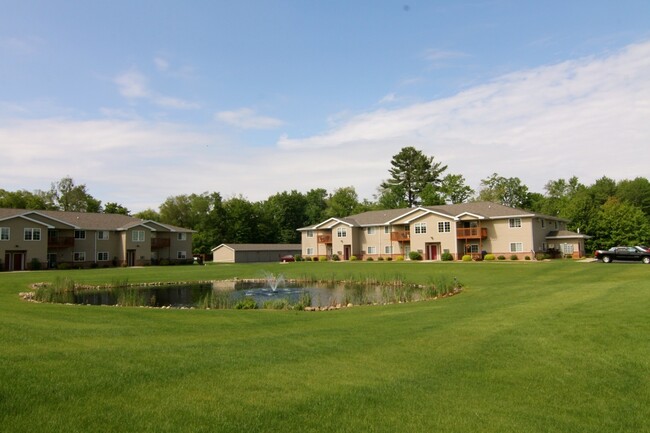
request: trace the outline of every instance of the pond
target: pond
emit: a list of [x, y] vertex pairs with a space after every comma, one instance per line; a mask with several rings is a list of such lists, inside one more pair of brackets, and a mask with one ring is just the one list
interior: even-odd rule
[[309, 283], [266, 279], [261, 280], [217, 281], [203, 283], [130, 286], [107, 288], [81, 288], [73, 286], [68, 288], [42, 287], [36, 290], [33, 299], [38, 301], [87, 305], [101, 305], [140, 306], [164, 308], [259, 308], [284, 309], [305, 309], [357, 305], [405, 302], [429, 299], [454, 293], [458, 288], [454, 278], [454, 284], [443, 284], [425, 286], [402, 284], [384, 285], [353, 282], [343, 283]]

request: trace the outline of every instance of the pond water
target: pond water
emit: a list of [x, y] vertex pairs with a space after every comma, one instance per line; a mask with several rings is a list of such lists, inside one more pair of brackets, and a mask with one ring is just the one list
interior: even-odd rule
[[282, 287], [271, 288], [266, 281], [216, 281], [211, 283], [149, 286], [106, 289], [76, 290], [67, 293], [66, 298], [58, 301], [76, 304], [93, 305], [113, 305], [188, 308], [235, 308], [239, 302], [248, 298], [253, 299], [259, 308], [274, 308], [269, 304], [280, 301], [290, 305], [299, 304], [304, 307], [317, 307], [343, 305], [351, 303], [355, 305], [419, 300], [429, 297], [424, 288], [413, 286], [384, 286], [353, 283], [321, 284], [314, 283], [304, 284], [283, 282]]

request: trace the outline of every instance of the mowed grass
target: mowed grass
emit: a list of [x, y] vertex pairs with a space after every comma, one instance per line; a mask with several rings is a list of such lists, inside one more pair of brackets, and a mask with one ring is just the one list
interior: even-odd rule
[[[530, 262], [484, 263], [310, 263], [200, 266], [15, 273], [0, 273], [0, 432], [543, 432], [650, 432], [650, 266], [620, 263]], [[65, 276], [84, 283], [183, 281], [259, 277], [266, 271], [291, 277], [404, 279], [425, 284], [441, 276], [456, 277], [466, 287], [461, 294], [448, 298], [416, 303], [353, 308], [329, 312], [306, 312], [263, 310], [175, 310], [79, 306], [27, 303], [17, 297], [30, 283]]]

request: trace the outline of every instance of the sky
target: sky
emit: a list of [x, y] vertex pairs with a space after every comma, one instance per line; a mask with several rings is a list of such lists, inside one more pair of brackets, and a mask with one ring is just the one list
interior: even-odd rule
[[69, 176], [102, 203], [117, 202], [133, 212], [157, 208], [170, 196], [217, 191], [226, 199], [239, 196], [255, 202], [284, 191], [354, 187], [360, 199], [373, 200], [381, 182], [389, 177], [390, 160], [404, 147], [412, 146], [447, 166], [447, 174], [461, 174], [475, 191], [490, 174], [519, 178], [531, 191], [543, 193], [547, 181], [576, 176], [586, 185], [605, 175], [616, 180], [650, 177], [650, 2], [646, 0], [484, 0], [370, 0], [286, 1], [53, 0], [0, 0], [0, 190], [49, 190], [52, 183]]

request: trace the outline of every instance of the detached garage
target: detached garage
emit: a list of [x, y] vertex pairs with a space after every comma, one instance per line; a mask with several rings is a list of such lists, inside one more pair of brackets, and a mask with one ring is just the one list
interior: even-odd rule
[[242, 263], [265, 262], [279, 262], [282, 256], [290, 255], [293, 256], [301, 254], [301, 244], [222, 244], [212, 249], [214, 263]]

